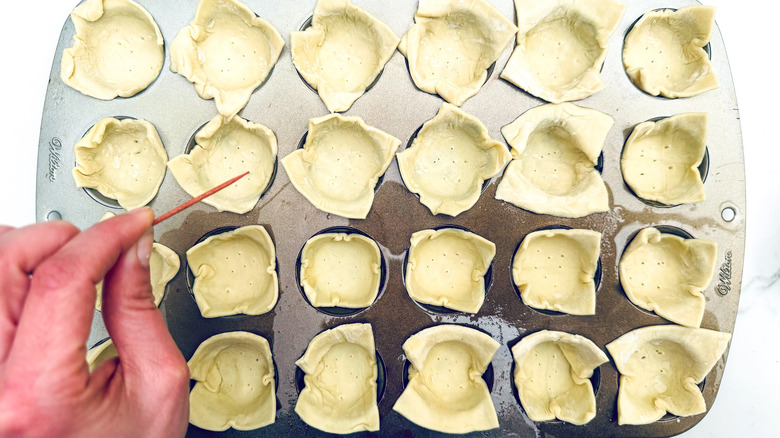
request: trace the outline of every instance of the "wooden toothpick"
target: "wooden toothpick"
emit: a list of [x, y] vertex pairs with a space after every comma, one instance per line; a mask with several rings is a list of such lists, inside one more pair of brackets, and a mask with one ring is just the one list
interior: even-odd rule
[[175, 215], [189, 208], [208, 197], [228, 187], [248, 175], [251, 172], [247, 172], [232, 179], [210, 190], [199, 196], [188, 201], [166, 213], [156, 218], [153, 223], [153, 227]]

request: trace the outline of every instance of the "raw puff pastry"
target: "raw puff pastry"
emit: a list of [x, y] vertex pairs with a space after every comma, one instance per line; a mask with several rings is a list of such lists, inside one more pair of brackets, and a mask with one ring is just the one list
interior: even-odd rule
[[212, 236], [187, 251], [188, 265], [195, 277], [192, 290], [202, 315], [207, 318], [240, 314], [253, 315], [261, 315], [272, 310], [278, 299], [278, 282], [276, 270], [276, 260], [274, 244], [264, 227], [256, 224]]
[[320, 0], [316, 3], [311, 27], [303, 31], [291, 31], [291, 46], [292, 58], [297, 70], [308, 83], [317, 91], [330, 112], [340, 112], [348, 110], [352, 105], [366, 90], [378, 76], [395, 51], [400, 40], [389, 27], [362, 9], [356, 7], [348, 0]]
[[660, 419], [668, 412], [673, 415], [684, 416], [696, 415], [706, 411], [705, 399], [698, 387], [726, 350], [731, 334], [717, 331], [671, 325], [642, 327], [625, 334], [606, 346], [620, 374], [618, 397], [618, 424], [649, 424]]
[[374, 302], [379, 292], [381, 276], [382, 257], [379, 247], [372, 239], [357, 233], [325, 233], [314, 236], [306, 243], [301, 254], [300, 283], [309, 302], [315, 307], [367, 308]]
[[216, 335], [203, 342], [197, 349], [188, 363], [192, 380], [197, 381], [190, 393], [190, 423], [205, 430], [216, 431], [224, 431], [231, 427], [237, 430], [252, 430], [264, 427], [275, 422], [276, 409], [275, 378], [274, 366], [270, 346], [265, 338], [248, 332], [229, 332]]
[[400, 171], [405, 185], [411, 192], [419, 195], [421, 203], [428, 207], [434, 215], [443, 214], [455, 216], [471, 208], [479, 199], [483, 182], [499, 174], [511, 157], [505, 145], [491, 138], [485, 126], [475, 117], [448, 103], [444, 103], [435, 117], [424, 124], [410, 147], [401, 152], [397, 156]]
[[119, 97], [131, 97], [145, 89], [158, 77], [164, 62], [164, 42], [163, 37], [152, 16], [141, 6], [130, 0], [87, 0], [73, 10], [71, 17], [75, 27], [73, 46], [63, 52], [61, 64], [61, 78], [65, 84], [89, 96], [104, 100], [109, 100]]
[[271, 182], [277, 157], [277, 141], [273, 132], [263, 125], [249, 122], [236, 115], [228, 117], [218, 115], [197, 133], [195, 139], [197, 144], [189, 154], [177, 156], [167, 163], [175, 179], [191, 196], [195, 197], [232, 178], [249, 171], [249, 175], [225, 189], [207, 198], [202, 202], [214, 206], [219, 211], [228, 211], [241, 214], [251, 211]]
[[410, 297], [417, 302], [444, 307], [458, 311], [477, 314], [484, 302], [486, 289], [485, 276], [490, 267], [496, 252], [495, 244], [476, 234], [455, 228], [445, 228], [437, 230], [424, 230], [412, 234], [406, 271], [405, 285]]
[[690, 327], [700, 327], [705, 309], [705, 299], [703, 293], [711, 281], [716, 269], [717, 246], [715, 242], [698, 239], [685, 239], [675, 235], [663, 233], [654, 228], [645, 228], [634, 237], [621, 258], [619, 266], [621, 284], [628, 298], [639, 307], [651, 311], [673, 322]]
[[487, 70], [497, 59], [518, 29], [486, 0], [420, 0], [414, 17], [415, 23], [403, 37], [398, 48], [407, 59], [412, 78], [417, 87], [430, 94], [437, 94], [450, 103], [459, 106], [478, 92], [487, 79]]
[[707, 113], [686, 113], [663, 119], [657, 122], [649, 121], [636, 126], [627, 141], [621, 158], [621, 168], [625, 181], [637, 196], [646, 200], [659, 202], [666, 205], [675, 205], [705, 201], [706, 196], [699, 168], [705, 156], [707, 132]]
[[161, 140], [154, 126], [146, 120], [104, 118], [92, 127], [88, 132], [74, 147], [76, 165], [73, 174], [77, 187], [93, 188], [108, 198], [116, 199], [120, 206], [128, 211], [145, 206], [156, 196], [164, 178], [168, 157]]
[[105, 341], [88, 350], [86, 358], [90, 373], [92, 372], [105, 362], [113, 358], [118, 357], [118, 352], [115, 345], [111, 339], [106, 339]]
[[581, 107], [568, 103], [543, 105], [529, 110], [512, 123], [502, 128], [502, 133], [512, 148], [513, 161], [509, 164], [497, 189], [495, 197], [532, 212], [568, 218], [584, 217], [590, 214], [609, 211], [609, 196], [604, 182], [595, 167], [607, 135], [614, 122], [610, 116], [595, 110]]
[[675, 11], [670, 9], [649, 12], [643, 15], [626, 37], [623, 50], [623, 61], [627, 74], [635, 85], [651, 95], [673, 98], [694, 96], [719, 87], [718, 80], [707, 54], [703, 48], [709, 42], [714, 24], [715, 7], [696, 5], [681, 8]]
[[590, 340], [582, 336], [556, 331], [545, 330], [526, 336], [511, 349], [515, 363], [514, 381], [524, 410], [532, 421], [549, 421], [557, 419], [578, 425], [586, 424], [596, 416], [596, 400], [590, 379], [593, 375], [594, 369], [609, 361], [606, 354]]
[[282, 159], [282, 163], [294, 187], [319, 210], [351, 219], [365, 219], [370, 211], [374, 198], [374, 189], [379, 179], [388, 168], [401, 141], [385, 132], [368, 125], [359, 117], [347, 117], [335, 114], [309, 120], [309, 129], [304, 147], [295, 151]]
[[252, 10], [238, 0], [200, 0], [194, 21], [180, 31], [171, 46], [171, 70], [182, 75], [195, 85], [196, 90], [203, 99], [214, 99], [220, 114], [228, 116], [236, 114], [247, 105], [253, 91], [265, 81], [279, 58], [285, 42], [275, 28], [265, 20], [256, 16]]
[[403, 345], [404, 352], [411, 365], [409, 369], [409, 382], [392, 409], [424, 428], [446, 433], [459, 434], [499, 428], [497, 416], [487, 385], [482, 378], [500, 344], [489, 336], [477, 330], [457, 325], [439, 325], [421, 331], [410, 337]]
[[295, 406], [295, 412], [309, 425], [325, 432], [336, 434], [347, 434], [363, 431], [377, 431], [381, 428], [377, 400], [377, 379], [378, 373], [373, 332], [370, 324], [346, 324], [327, 330], [313, 338], [303, 356], [296, 363], [306, 374], [304, 378], [306, 387], [301, 391]]
[[607, 55], [608, 41], [623, 16], [626, 5], [615, 0], [515, 0], [518, 20], [518, 31], [517, 46], [500, 76], [535, 96], [554, 103], [584, 99], [604, 88], [600, 73], [601, 68]]
[[533, 232], [526, 236], [514, 256], [512, 268], [513, 281], [517, 285], [524, 303], [533, 308], [557, 311], [575, 315], [594, 315], [596, 310], [596, 287], [594, 278], [600, 254], [601, 234], [595, 231], [576, 229], [569, 230], [557, 229]]

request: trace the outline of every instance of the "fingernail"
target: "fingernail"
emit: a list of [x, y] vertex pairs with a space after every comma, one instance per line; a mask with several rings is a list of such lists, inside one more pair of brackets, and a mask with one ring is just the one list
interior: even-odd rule
[[154, 214], [150, 207], [142, 207], [141, 208], [135, 209], [129, 212], [129, 214], [137, 216], [143, 216], [145, 215], [151, 217], [153, 221], [154, 215]]
[[150, 263], [150, 259], [154, 240], [153, 229], [149, 228], [143, 236], [139, 240], [137, 244], [137, 254], [140, 264], [145, 267], [149, 267]]

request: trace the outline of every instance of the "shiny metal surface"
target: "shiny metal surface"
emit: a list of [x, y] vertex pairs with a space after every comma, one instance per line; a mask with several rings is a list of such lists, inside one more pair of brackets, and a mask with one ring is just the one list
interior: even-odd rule
[[[608, 88], [576, 104], [609, 113], [616, 120], [604, 146], [603, 176], [610, 193], [611, 211], [579, 219], [564, 219], [530, 213], [492, 198], [500, 177], [492, 179], [477, 205], [459, 217], [435, 217], [404, 187], [394, 161], [377, 191], [374, 206], [367, 219], [351, 221], [317, 211], [292, 187], [283, 169], [253, 211], [245, 215], [218, 212], [203, 203], [156, 228], [156, 239], [182, 256], [203, 234], [220, 227], [264, 224], [277, 245], [280, 299], [272, 313], [256, 317], [202, 318], [188, 290], [184, 268], [173, 279], [161, 308], [172, 334], [187, 359], [207, 337], [229, 330], [245, 330], [265, 336], [272, 345], [279, 378], [277, 422], [273, 425], [253, 432], [227, 431], [224, 436], [311, 436], [324, 435], [304, 424], [293, 411], [297, 396], [294, 362], [302, 355], [311, 338], [324, 329], [348, 322], [372, 322], [379, 352], [385, 361], [387, 389], [380, 403], [383, 436], [439, 436], [413, 424], [391, 410], [402, 389], [404, 360], [401, 344], [410, 335], [433, 324], [450, 322], [469, 325], [489, 332], [502, 346], [493, 360], [494, 380], [492, 394], [502, 428], [475, 436], [673, 436], [693, 427], [703, 416], [667, 420], [644, 426], [617, 426], [616, 403], [618, 374], [612, 362], [601, 366], [596, 419], [582, 427], [557, 422], [535, 423], [526, 418], [513, 392], [511, 346], [524, 335], [543, 329], [563, 330], [587, 336], [601, 347], [634, 327], [667, 322], [632, 305], [620, 288], [616, 266], [630, 236], [642, 227], [668, 224], [719, 244], [719, 270], [705, 294], [708, 303], [702, 327], [732, 332], [740, 293], [744, 248], [745, 218], [744, 162], [738, 109], [726, 53], [718, 29], [712, 34], [711, 55], [722, 87], [694, 98], [672, 100], [652, 97], [632, 86], [621, 64], [622, 41], [628, 28], [647, 10], [693, 4], [692, 0], [630, 2], [622, 21], [610, 41], [610, 50], [602, 73]], [[184, 152], [192, 135], [218, 112], [213, 102], [200, 99], [187, 79], [170, 72], [169, 58], [158, 80], [136, 97], [105, 102], [84, 96], [64, 85], [59, 77], [61, 52], [72, 44], [73, 26], [68, 20], [63, 28], [53, 65], [42, 122], [38, 161], [37, 220], [60, 217], [84, 228], [96, 222], [108, 208], [77, 188], [70, 173], [74, 162], [73, 146], [94, 123], [106, 116], [127, 116], [150, 120], [157, 128], [170, 158]], [[708, 200], [699, 204], [665, 208], [652, 207], [635, 198], [624, 184], [619, 167], [621, 150], [634, 125], [646, 120], [692, 111], [709, 113], [709, 173], [705, 184]], [[554, 224], [603, 232], [601, 261], [603, 276], [597, 295], [597, 315], [586, 317], [541, 314], [522, 304], [511, 283], [510, 264], [516, 245], [530, 232]], [[412, 232], [448, 224], [464, 226], [497, 244], [492, 283], [482, 310], [476, 315], [428, 313], [409, 299], [402, 282], [402, 263]], [[352, 317], [335, 317], [318, 312], [306, 303], [295, 281], [295, 259], [307, 239], [321, 230], [332, 226], [352, 226], [369, 234], [380, 243], [388, 264], [388, 285], [373, 307]], [[288, 44], [267, 82], [255, 92], [241, 117], [270, 127], [278, 138], [280, 159], [296, 149], [306, 132], [308, 119], [326, 114], [328, 109], [298, 75], [290, 58], [289, 31], [299, 29], [311, 15], [315, 1], [281, 2], [269, 0], [247, 0], [246, 4], [280, 31]], [[437, 112], [442, 100], [415, 89], [402, 55], [396, 51], [375, 86], [347, 112], [405, 141]], [[544, 103], [498, 78], [513, 49], [508, 45], [480, 93], [465, 103], [463, 109], [481, 119], [494, 138], [503, 140], [499, 129], [530, 108]], [[196, 0], [138, 1], [154, 16], [166, 40], [166, 51], [178, 31], [194, 17]], [[388, 2], [354, 0], [356, 4], [383, 20], [401, 37], [412, 24], [417, 1]], [[151, 207], [160, 215], [190, 198], [168, 173]], [[703, 392], [709, 409], [714, 399], [727, 361], [725, 354], [705, 381]], [[97, 311], [89, 345], [107, 336]], [[512, 0], [491, 0], [506, 17], [515, 17]], [[191, 427], [188, 437], [212, 435]]]

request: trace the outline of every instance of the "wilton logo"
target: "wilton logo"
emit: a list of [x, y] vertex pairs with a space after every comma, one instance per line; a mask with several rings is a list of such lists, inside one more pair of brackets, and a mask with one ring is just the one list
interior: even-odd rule
[[48, 173], [46, 174], [46, 178], [49, 182], [54, 183], [57, 178], [57, 172], [60, 168], [62, 164], [60, 153], [62, 148], [62, 144], [60, 138], [54, 137], [49, 143], [49, 154]]
[[732, 253], [729, 249], [725, 254], [725, 262], [721, 266], [719, 272], [719, 283], [715, 290], [721, 295], [724, 296], [728, 294], [731, 290], [732, 266]]

